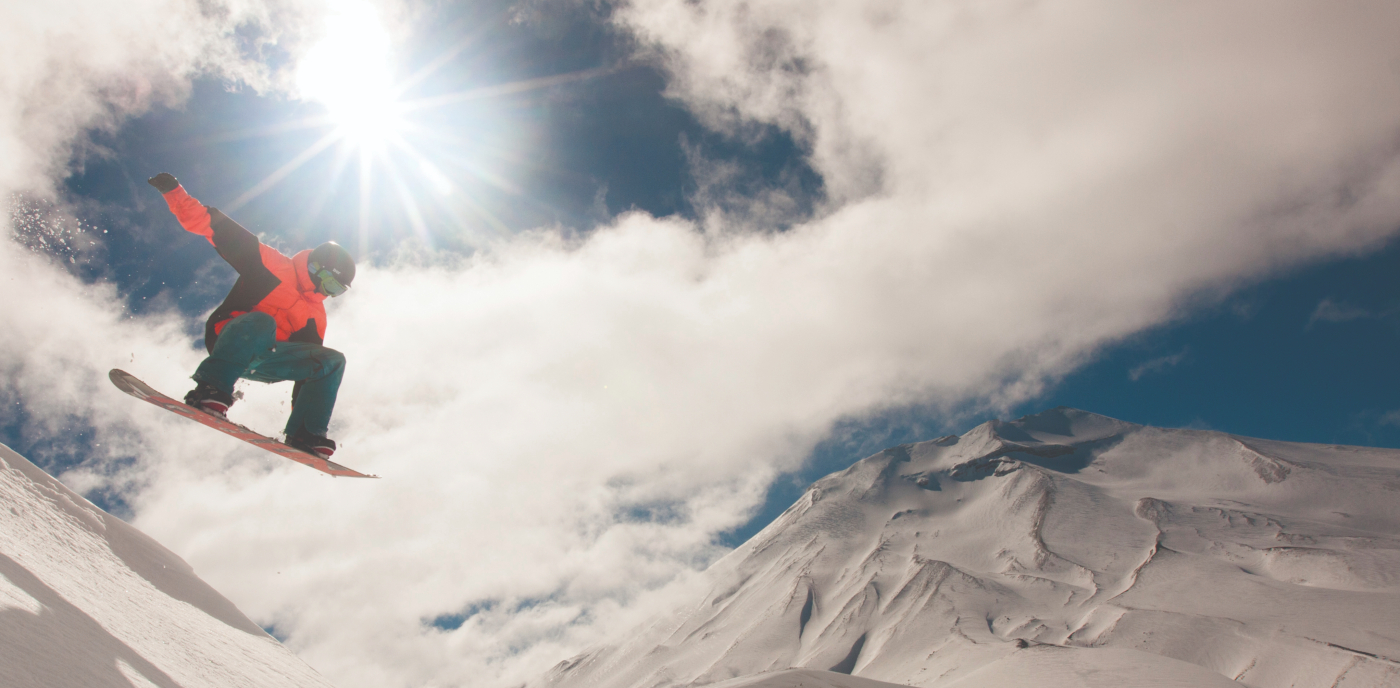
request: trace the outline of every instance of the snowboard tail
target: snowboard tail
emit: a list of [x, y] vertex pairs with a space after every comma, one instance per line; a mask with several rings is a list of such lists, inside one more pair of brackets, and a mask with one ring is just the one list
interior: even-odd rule
[[190, 419], [283, 457], [310, 467], [332, 476], [367, 478], [379, 478], [374, 475], [364, 474], [321, 457], [295, 448], [227, 420], [196, 409], [162, 394], [134, 376], [119, 369], [112, 369], [108, 376], [117, 388], [132, 396]]

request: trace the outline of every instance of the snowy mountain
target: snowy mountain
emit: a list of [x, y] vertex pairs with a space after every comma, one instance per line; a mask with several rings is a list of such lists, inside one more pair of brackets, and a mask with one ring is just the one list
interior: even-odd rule
[[102, 511], [0, 443], [0, 685], [9, 688], [92, 688], [301, 687], [331, 685], [201, 580], [184, 561], [128, 524]]
[[561, 662], [541, 683], [556, 688], [646, 688], [720, 682], [727, 688], [877, 688], [878, 682], [956, 688], [1015, 686], [1229, 686], [1342, 688], [1400, 686], [1400, 450], [1283, 443], [1202, 431], [1140, 426], [1061, 407], [1012, 422], [991, 421], [964, 434], [887, 450], [817, 482], [780, 518], [706, 572], [714, 586], [704, 599], [628, 636], [626, 641]]

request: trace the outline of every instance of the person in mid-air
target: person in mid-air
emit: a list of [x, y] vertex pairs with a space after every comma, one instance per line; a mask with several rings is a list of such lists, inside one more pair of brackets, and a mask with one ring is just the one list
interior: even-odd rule
[[239, 378], [263, 382], [294, 381], [292, 410], [285, 429], [285, 444], [328, 458], [337, 446], [326, 435], [345, 366], [344, 355], [323, 345], [326, 324], [325, 299], [345, 293], [355, 276], [355, 264], [347, 250], [332, 241], [289, 257], [260, 242], [256, 236], [215, 208], [207, 207], [188, 194], [175, 177], [163, 172], [147, 181], [162, 193], [169, 207], [185, 230], [205, 237], [239, 274], [234, 286], [206, 323], [205, 342], [209, 354], [192, 376], [197, 386], [185, 396], [185, 404], [223, 418], [234, 401], [234, 386]]

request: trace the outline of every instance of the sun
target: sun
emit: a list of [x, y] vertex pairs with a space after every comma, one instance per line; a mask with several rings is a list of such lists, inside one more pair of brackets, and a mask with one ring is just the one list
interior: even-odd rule
[[302, 97], [320, 102], [326, 109], [331, 124], [336, 128], [338, 137], [363, 149], [379, 150], [397, 134], [402, 124], [400, 107], [397, 103], [390, 61], [391, 41], [374, 7], [364, 0], [335, 0], [326, 18], [324, 36], [301, 58], [296, 75], [296, 82]]

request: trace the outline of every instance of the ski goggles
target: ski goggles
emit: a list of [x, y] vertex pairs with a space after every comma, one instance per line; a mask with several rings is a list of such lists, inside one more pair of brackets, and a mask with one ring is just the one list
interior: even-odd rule
[[315, 264], [309, 264], [310, 272], [318, 278], [321, 290], [329, 296], [334, 297], [338, 296], [346, 292], [348, 287], [339, 282], [339, 281], [329, 269]]

